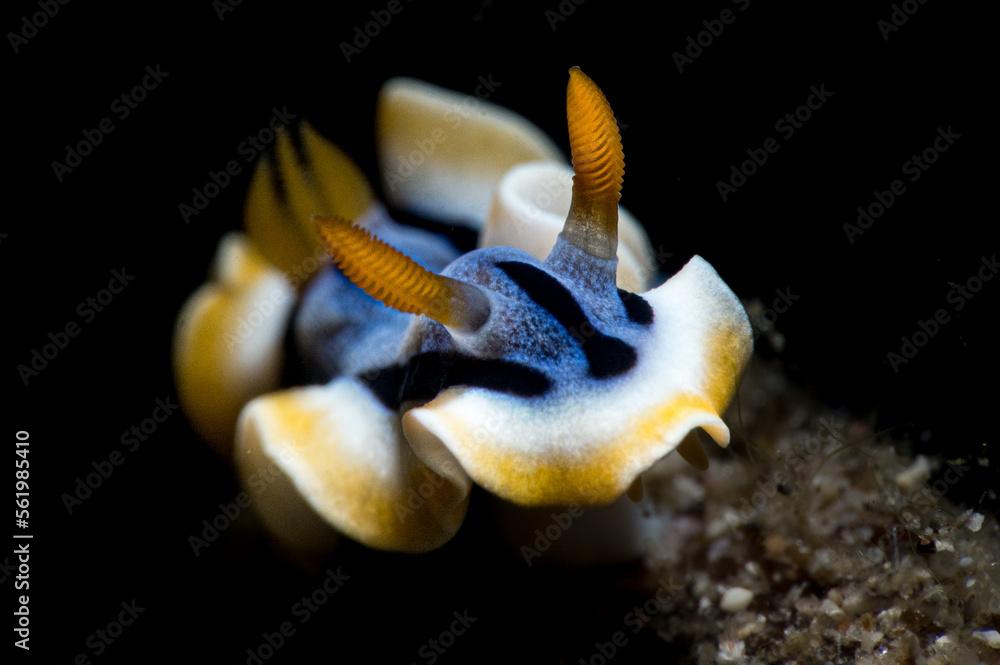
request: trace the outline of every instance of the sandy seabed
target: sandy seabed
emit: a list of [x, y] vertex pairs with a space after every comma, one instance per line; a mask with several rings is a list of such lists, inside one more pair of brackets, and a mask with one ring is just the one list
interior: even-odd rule
[[645, 478], [648, 496], [662, 520], [663, 529], [646, 561], [660, 594], [656, 628], [663, 640], [690, 645], [691, 663], [790, 663], [955, 665], [1000, 663], [1000, 529], [993, 518], [949, 502], [949, 490], [964, 479], [973, 465], [989, 463], [983, 459], [939, 460], [905, 455], [889, 434], [878, 434], [866, 423], [824, 410], [790, 387], [778, 371], [756, 363], [748, 373], [728, 420], [734, 427], [734, 453], [714, 457], [708, 472], [698, 472], [673, 455]]

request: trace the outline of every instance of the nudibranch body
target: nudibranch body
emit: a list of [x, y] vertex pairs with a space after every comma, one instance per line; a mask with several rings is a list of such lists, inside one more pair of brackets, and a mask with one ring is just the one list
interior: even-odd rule
[[[511, 234], [488, 222], [486, 236], [525, 237], [522, 246], [485, 246], [460, 256], [433, 235], [395, 224], [378, 204], [369, 204], [360, 219], [313, 207], [308, 231], [296, 226], [304, 246], [317, 239], [335, 260], [304, 288], [292, 324], [300, 360], [317, 385], [264, 395], [243, 407], [236, 435], [236, 457], [245, 477], [276, 464], [296, 490], [293, 497], [264, 496], [258, 502], [265, 520], [285, 540], [303, 513], [318, 515], [341, 531], [372, 546], [402, 550], [424, 550], [444, 543], [460, 525], [473, 481], [502, 498], [521, 505], [607, 505], [622, 496], [650, 466], [675, 449], [697, 466], [707, 462], [698, 442], [688, 435], [700, 428], [724, 446], [730, 434], [721, 417], [751, 351], [750, 326], [738, 299], [705, 261], [697, 256], [663, 285], [640, 294], [619, 286], [643, 286], [641, 266], [650, 253], [640, 230], [623, 214], [626, 244], [619, 246], [619, 203], [625, 163], [617, 124], [603, 93], [576, 67], [567, 86], [567, 111], [574, 176], [564, 223], [553, 243], [550, 212], [541, 204], [510, 203], [538, 167], [514, 166], [511, 184], [495, 186], [494, 217], [518, 219], [524, 230]], [[562, 179], [561, 166], [541, 168]], [[623, 280], [623, 255], [629, 263]]]

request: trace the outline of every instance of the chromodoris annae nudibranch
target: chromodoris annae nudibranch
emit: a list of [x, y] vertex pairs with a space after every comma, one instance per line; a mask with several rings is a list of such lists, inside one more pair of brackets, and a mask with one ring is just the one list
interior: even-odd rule
[[[491, 104], [404, 79], [388, 83], [379, 102], [378, 132], [386, 195], [398, 207], [450, 223], [467, 222], [480, 228], [480, 247], [460, 255], [443, 235], [394, 222], [356, 166], [307, 124], [294, 142], [286, 129], [279, 132], [272, 160], [262, 160], [253, 178], [246, 206], [246, 232], [223, 239], [212, 279], [185, 304], [176, 331], [174, 361], [181, 400], [196, 429], [234, 459], [264, 521], [283, 542], [319, 547], [319, 524], [376, 548], [419, 552], [443, 545], [460, 527], [473, 483], [510, 502], [526, 506], [610, 504], [637, 485], [642, 473], [675, 449], [689, 462], [703, 467], [708, 461], [694, 433], [700, 429], [721, 445], [729, 444], [729, 430], [722, 417], [753, 347], [750, 323], [738, 299], [707, 262], [697, 256], [655, 288], [650, 248], [641, 226], [619, 204], [625, 172], [621, 134], [607, 99], [587, 74], [572, 68], [566, 98], [572, 169], [564, 164], [555, 145], [523, 118]], [[434, 152], [413, 157], [413, 145], [438, 131], [444, 134]], [[281, 385], [294, 365], [297, 385]]]

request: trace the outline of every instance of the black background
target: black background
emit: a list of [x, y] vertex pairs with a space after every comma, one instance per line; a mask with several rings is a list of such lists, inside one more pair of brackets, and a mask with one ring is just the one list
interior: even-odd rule
[[[564, 88], [568, 66], [579, 64], [602, 86], [622, 123], [627, 165], [623, 203], [646, 225], [669, 273], [695, 252], [708, 258], [741, 297], [770, 301], [786, 287], [800, 298], [776, 323], [788, 342], [778, 357], [796, 381], [827, 402], [889, 427], [924, 452], [990, 456], [996, 469], [996, 379], [1000, 364], [995, 323], [1000, 280], [993, 280], [897, 374], [885, 358], [939, 308], [948, 308], [949, 281], [966, 281], [997, 250], [993, 198], [995, 152], [973, 112], [988, 107], [996, 72], [984, 69], [986, 16], [958, 5], [930, 1], [885, 41], [876, 24], [894, 11], [887, 1], [847, 10], [834, 3], [752, 3], [680, 74], [670, 56], [731, 3], [660, 8], [587, 0], [551, 29], [555, 1], [535, 5], [410, 3], [348, 64], [339, 47], [388, 3], [320, 5], [246, 0], [220, 20], [210, 1], [173, 5], [69, 3], [15, 54], [8, 48], [8, 135], [18, 146], [7, 157], [7, 194], [20, 204], [0, 227], [5, 290], [14, 301], [3, 326], [12, 394], [7, 431], [30, 430], [33, 456], [33, 655], [38, 662], [70, 663], [92, 633], [114, 618], [120, 602], [134, 599], [147, 611], [95, 663], [163, 656], [198, 662], [241, 663], [316, 580], [283, 560], [243, 518], [202, 556], [193, 558], [187, 539], [239, 491], [230, 467], [194, 435], [181, 414], [173, 417], [70, 516], [59, 497], [119, 445], [121, 434], [151, 414], [156, 398], [173, 396], [169, 349], [175, 316], [184, 299], [203, 281], [220, 235], [239, 226], [249, 168], [187, 226], [178, 211], [250, 134], [265, 126], [274, 106], [287, 106], [345, 149], [375, 181], [374, 104], [382, 80], [405, 74], [471, 93], [482, 75], [502, 83], [490, 100], [524, 113], [565, 148]], [[479, 659], [576, 663], [622, 624], [622, 614], [635, 600], [636, 570], [537, 572], [503, 548], [478, 494], [461, 535], [440, 551], [422, 558], [382, 554], [348, 543], [331, 562], [353, 578], [333, 602], [280, 650], [275, 662], [343, 662], [359, 652], [378, 662], [421, 662], [417, 648], [448, 625], [452, 611], [467, 609], [480, 619], [443, 661]], [[112, 100], [138, 83], [147, 65], [160, 65], [170, 76], [77, 168], [58, 183], [50, 164], [108, 113]], [[901, 174], [902, 163], [931, 144], [939, 127], [950, 127], [962, 137], [856, 243], [848, 243], [842, 226]], [[727, 203], [714, 184], [774, 132], [774, 122], [806, 101], [811, 86], [823, 84], [835, 94]], [[124, 267], [137, 278], [25, 387], [15, 368], [76, 316], [76, 305], [105, 286], [113, 269]], [[977, 506], [991, 478], [979, 467], [951, 498]], [[645, 633], [616, 658], [621, 663], [671, 652]], [[38, 5], [17, 1], [4, 25], [14, 31]]]

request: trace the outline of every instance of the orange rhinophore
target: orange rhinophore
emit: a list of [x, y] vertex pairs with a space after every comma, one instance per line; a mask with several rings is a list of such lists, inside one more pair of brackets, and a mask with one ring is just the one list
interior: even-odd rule
[[609, 259], [616, 257], [617, 245], [618, 207], [624, 174], [624, 154], [618, 126], [611, 108], [604, 95], [594, 82], [578, 68], [570, 69], [570, 78], [567, 89], [567, 112], [569, 136], [574, 172], [571, 206], [562, 236], [574, 245], [599, 258]]
[[372, 297], [397, 310], [426, 316], [450, 328], [471, 331], [478, 329], [489, 318], [490, 306], [487, 296], [478, 287], [444, 276], [430, 272], [408, 257], [349, 221], [338, 217], [315, 217], [322, 241], [339, 269], [354, 283]]

